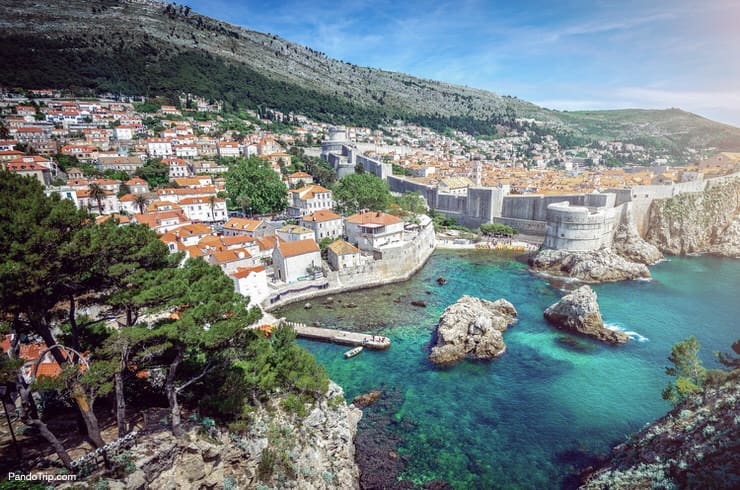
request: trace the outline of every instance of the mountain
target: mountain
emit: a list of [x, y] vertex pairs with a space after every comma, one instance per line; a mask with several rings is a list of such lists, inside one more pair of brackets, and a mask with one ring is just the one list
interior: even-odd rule
[[9, 69], [0, 70], [0, 85], [29, 88], [69, 88], [80, 91], [173, 96], [183, 91], [228, 101], [233, 106], [266, 107], [302, 113], [319, 120], [373, 126], [385, 121], [402, 118], [438, 129], [449, 127], [476, 133], [494, 134], [495, 123], [512, 124], [515, 118], [535, 118], [546, 123], [550, 134], [567, 135], [578, 142], [593, 139], [621, 139], [670, 149], [715, 146], [724, 149], [740, 148], [740, 129], [717, 123], [680, 110], [640, 111], [564, 112], [548, 110], [511, 96], [409, 76], [405, 74], [358, 66], [329, 58], [325, 54], [269, 34], [252, 31], [197, 14], [187, 7], [146, 0], [68, 0], [64, 1], [0, 0], [0, 58]]

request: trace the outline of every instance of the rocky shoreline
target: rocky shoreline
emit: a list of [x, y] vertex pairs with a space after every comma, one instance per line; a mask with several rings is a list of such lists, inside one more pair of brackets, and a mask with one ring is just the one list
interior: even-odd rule
[[533, 271], [550, 274], [555, 276], [572, 278], [587, 283], [596, 283], [638, 279], [647, 279], [651, 278], [648, 267], [644, 264], [629, 261], [611, 249], [605, 249], [583, 252], [543, 249], [529, 259], [529, 265]]
[[640, 488], [736, 488], [740, 478], [740, 426], [737, 415], [740, 396], [740, 370], [729, 374], [730, 380], [718, 387], [710, 388], [679, 405], [666, 415], [631, 436], [628, 441], [615, 447], [605, 465], [597, 470], [592, 469], [580, 489], [593, 490], [608, 488], [618, 490]]
[[[107, 480], [107, 488], [119, 490], [148, 488], [152, 490], [178, 488], [307, 488], [328, 490], [338, 488], [359, 489], [360, 471], [355, 459], [355, 438], [362, 411], [344, 401], [342, 388], [331, 381], [327, 393], [304, 418], [284, 410], [279, 396], [251, 413], [250, 422], [243, 430], [235, 431], [215, 427], [209, 424], [190, 423], [190, 428], [181, 439], [176, 438], [166, 429], [144, 434], [130, 451], [130, 458], [135, 471], [120, 480]], [[81, 488], [78, 482], [67, 488]]]

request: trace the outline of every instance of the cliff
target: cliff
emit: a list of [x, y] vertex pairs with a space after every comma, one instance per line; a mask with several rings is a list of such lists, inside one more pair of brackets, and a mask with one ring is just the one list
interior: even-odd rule
[[706, 389], [703, 394], [683, 402], [668, 414], [631, 437], [629, 441], [615, 447], [606, 466], [593, 473], [583, 485], [581, 489], [687, 488], [738, 488], [740, 484], [740, 422], [738, 402], [740, 395], [740, 370], [730, 374], [730, 380], [719, 387]]
[[332, 382], [326, 395], [304, 418], [286, 411], [278, 398], [253, 412], [247, 427], [236, 433], [195, 424], [182, 439], [176, 439], [168, 430], [142, 435], [130, 455], [133, 472], [124, 480], [109, 481], [109, 488], [155, 489], [174, 488], [310, 488], [314, 489], [359, 488], [359, 470], [355, 460], [354, 440], [362, 411], [344, 402], [342, 388]]
[[705, 253], [729, 257], [740, 257], [740, 179], [736, 178], [730, 182], [709, 187], [703, 192], [681, 194], [668, 199], [660, 199], [653, 201], [649, 214], [649, 221], [646, 237], [647, 241], [657, 246], [662, 252], [673, 255], [681, 255], [693, 253]]

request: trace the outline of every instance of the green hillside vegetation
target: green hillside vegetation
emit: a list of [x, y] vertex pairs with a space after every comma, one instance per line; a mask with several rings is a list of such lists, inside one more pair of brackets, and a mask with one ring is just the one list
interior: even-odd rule
[[610, 140], [619, 139], [624, 142], [652, 148], [675, 150], [688, 146], [697, 147], [704, 147], [710, 142], [719, 147], [740, 148], [739, 129], [734, 127], [718, 123], [688, 112], [673, 108], [664, 110], [624, 109], [625, 110], [559, 112], [558, 115], [575, 133], [585, 135], [597, 140]]
[[[562, 145], [570, 146], [605, 139], [633, 142], [651, 148], [678, 152], [686, 147], [740, 149], [740, 129], [718, 123], [678, 110], [561, 112], [548, 110], [511, 96], [409, 76], [404, 74], [363, 67], [328, 58], [325, 54], [275, 36], [252, 31], [197, 14], [181, 5], [125, 0], [56, 0], [40, 3], [29, 0], [0, 0], [3, 15], [3, 30], [0, 36], [0, 60], [13, 69], [0, 71], [0, 85], [25, 88], [59, 88], [90, 95], [110, 92], [130, 95], [165, 96], [174, 101], [183, 91], [226, 102], [226, 110], [267, 107], [286, 112], [298, 112], [318, 121], [374, 127], [400, 118], [438, 130], [457, 129], [482, 136], [496, 136], [497, 125], [555, 135]], [[521, 118], [534, 118], [542, 123], [534, 127], [521, 122]]]

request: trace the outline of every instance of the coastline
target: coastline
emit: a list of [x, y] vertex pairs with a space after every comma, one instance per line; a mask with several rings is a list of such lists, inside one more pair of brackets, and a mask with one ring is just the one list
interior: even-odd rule
[[271, 304], [261, 306], [264, 312], [269, 313], [279, 308], [304, 300], [317, 298], [340, 293], [373, 288], [390, 284], [404, 282], [410, 279], [425, 266], [429, 259], [437, 248], [436, 242], [435, 246], [425, 250], [420, 261], [409, 270], [404, 273], [358, 284], [335, 284], [323, 289], [316, 289], [281, 299]]
[[435, 239], [433, 248], [425, 249], [421, 258], [416, 265], [406, 272], [379, 279], [352, 284], [343, 283], [333, 284], [323, 289], [314, 289], [287, 297], [270, 304], [262, 305], [263, 312], [268, 313], [285, 306], [301, 301], [347, 292], [373, 288], [390, 284], [405, 282], [410, 279], [425, 266], [429, 259], [436, 250], [476, 250], [509, 253], [532, 253], [538, 250], [539, 246], [528, 242], [520, 241], [514, 241], [510, 243], [501, 243], [494, 245], [490, 242], [486, 242], [459, 244], [452, 243], [452, 240], [443, 240]]
[[444, 250], [483, 250], [509, 252], [536, 252], [539, 248], [539, 246], [523, 241], [513, 241], [509, 243], [501, 243], [495, 244], [486, 241], [484, 242], [460, 244], [450, 240], [437, 240], [436, 248]]

